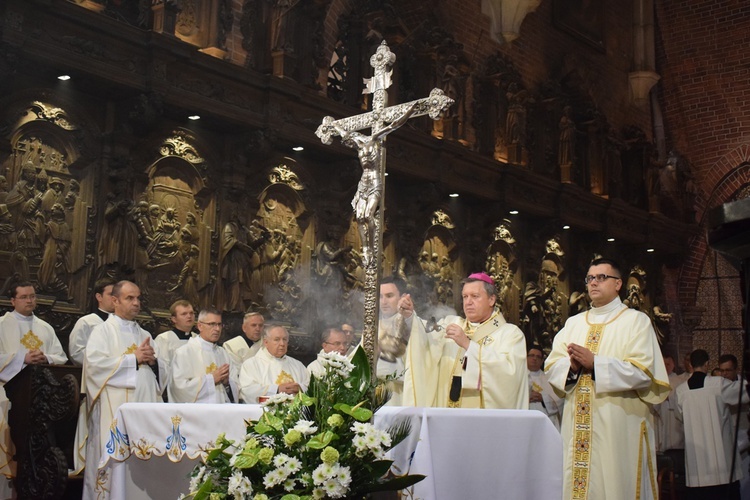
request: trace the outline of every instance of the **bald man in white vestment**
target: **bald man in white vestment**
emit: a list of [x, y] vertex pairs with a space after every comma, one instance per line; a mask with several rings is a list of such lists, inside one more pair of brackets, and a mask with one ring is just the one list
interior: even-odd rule
[[289, 335], [286, 329], [282, 326], [274, 326], [267, 329], [263, 337], [263, 348], [255, 355], [244, 362], [240, 371], [240, 398], [246, 403], [256, 404], [263, 401], [262, 399], [279, 393], [296, 394], [307, 389], [310, 377], [305, 365], [286, 354], [288, 349]]
[[264, 346], [261, 341], [265, 324], [264, 318], [259, 312], [249, 312], [244, 315], [241, 334], [223, 343], [224, 350], [229, 354], [231, 360], [239, 369], [245, 361], [256, 354]]
[[88, 420], [89, 436], [87, 444], [87, 466], [84, 473], [83, 499], [95, 499], [104, 494], [102, 489], [107, 483], [98, 480], [98, 465], [102, 450], [110, 438], [110, 431], [117, 409], [126, 402], [162, 402], [161, 396], [165, 382], [165, 366], [158, 360], [158, 351], [151, 335], [134, 321], [140, 310], [141, 293], [138, 286], [128, 281], [121, 281], [115, 285], [112, 292], [115, 309], [114, 314], [92, 331], [85, 353], [83, 371], [83, 381], [89, 404], [89, 416]]

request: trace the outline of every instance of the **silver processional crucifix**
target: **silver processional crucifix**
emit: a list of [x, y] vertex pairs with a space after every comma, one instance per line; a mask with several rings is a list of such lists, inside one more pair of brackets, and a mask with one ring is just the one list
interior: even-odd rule
[[[364, 307], [363, 346], [375, 376], [375, 355], [378, 333], [379, 286], [382, 252], [382, 228], [384, 205], [384, 183], [386, 156], [385, 137], [405, 123], [411, 117], [427, 115], [434, 120], [439, 119], [441, 115], [454, 101], [437, 88], [433, 89], [428, 97], [402, 104], [386, 107], [388, 99], [387, 89], [391, 84], [392, 67], [396, 59], [384, 40], [370, 59], [374, 72], [372, 79], [365, 79], [365, 88], [362, 93], [373, 93], [372, 111], [338, 120], [327, 115], [315, 133], [325, 145], [331, 144], [333, 136], [340, 136], [343, 144], [358, 150], [358, 155], [363, 172], [352, 203], [363, 248], [362, 257], [365, 274], [364, 291]], [[371, 128], [371, 135], [367, 136], [357, 131]]]

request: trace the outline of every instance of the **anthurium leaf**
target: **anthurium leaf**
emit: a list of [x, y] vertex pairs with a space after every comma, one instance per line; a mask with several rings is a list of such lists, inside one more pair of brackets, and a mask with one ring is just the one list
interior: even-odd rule
[[194, 499], [197, 500], [204, 500], [209, 498], [211, 491], [213, 487], [212, 482], [210, 478], [209, 478], [201, 484], [198, 490], [195, 494]]
[[326, 447], [333, 439], [338, 437], [336, 434], [329, 430], [326, 430], [325, 432], [317, 434], [310, 439], [307, 444], [307, 447], [313, 449], [322, 449]]
[[369, 488], [370, 492], [385, 491], [392, 491], [401, 490], [409, 487], [421, 481], [427, 476], [424, 475], [414, 474], [412, 475], [402, 476], [380, 482], [375, 485], [371, 488]]
[[304, 406], [313, 406], [316, 402], [316, 398], [308, 396], [307, 394], [303, 393], [299, 393], [298, 396], [300, 403]]
[[261, 421], [256, 424], [254, 428], [254, 432], [255, 432], [262, 435], [264, 434], [268, 434], [269, 432], [273, 431], [273, 428], [265, 423]]
[[351, 372], [350, 377], [352, 383], [352, 387], [360, 391], [364, 391], [366, 387], [368, 387], [371, 380], [371, 373], [369, 361], [365, 352], [360, 344], [351, 359], [351, 363], [355, 366]]
[[293, 494], [285, 494], [282, 498], [281, 496], [281, 500], [301, 500], [300, 497], [300, 496]]
[[239, 454], [235, 460], [235, 464], [234, 467], [238, 469], [245, 469], [250, 468], [256, 465], [258, 461], [258, 454], [257, 450], [252, 450], [249, 452], [243, 452]]
[[353, 407], [344, 403], [339, 403], [333, 406], [335, 409], [352, 417], [361, 422], [366, 422], [371, 419], [373, 414], [371, 410], [358, 406]]

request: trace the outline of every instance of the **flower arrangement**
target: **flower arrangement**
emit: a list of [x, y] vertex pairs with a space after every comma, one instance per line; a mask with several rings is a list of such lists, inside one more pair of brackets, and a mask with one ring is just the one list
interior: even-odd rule
[[359, 498], [376, 491], [393, 491], [406, 488], [423, 479], [421, 475], [396, 476], [391, 470], [392, 460], [386, 459], [386, 453], [409, 435], [410, 427], [408, 420], [382, 431], [370, 423], [373, 413], [389, 398], [383, 382], [373, 383], [367, 358], [360, 346], [351, 361], [335, 352], [322, 355], [320, 359], [324, 372], [320, 377], [313, 375], [307, 391], [296, 395], [277, 394], [264, 403], [264, 413], [258, 421], [247, 421], [247, 435], [236, 443], [220, 434], [201, 465], [192, 472], [188, 498], [215, 500], [221, 499], [292, 500]]

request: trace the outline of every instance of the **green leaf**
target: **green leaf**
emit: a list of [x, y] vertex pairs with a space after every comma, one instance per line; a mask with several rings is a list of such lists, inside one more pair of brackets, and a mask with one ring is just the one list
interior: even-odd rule
[[255, 432], [262, 435], [267, 434], [273, 431], [274, 429], [270, 426], [263, 422], [259, 422], [255, 425], [254, 430]]
[[373, 414], [371, 410], [362, 407], [358, 405], [353, 407], [344, 403], [339, 403], [333, 406], [337, 410], [348, 415], [361, 422], [366, 422], [371, 419]]
[[398, 477], [378, 483], [371, 488], [368, 488], [369, 492], [386, 491], [395, 491], [407, 488], [425, 479], [425, 475], [414, 474]]
[[268, 425], [277, 430], [281, 430], [283, 426], [283, 419], [267, 412], [262, 417], [264, 423]]
[[370, 464], [372, 476], [375, 479], [383, 477], [390, 469], [391, 465], [393, 464], [393, 460], [377, 460], [379, 461], [374, 461]]
[[306, 446], [311, 449], [323, 449], [334, 439], [339, 437], [336, 434], [329, 430], [327, 430], [323, 433], [320, 433], [312, 437], [308, 442]]
[[308, 396], [307, 394], [303, 393], [299, 393], [298, 395], [300, 402], [303, 406], [313, 406], [316, 402], [316, 398]]
[[371, 373], [369, 361], [365, 352], [360, 344], [355, 352], [351, 360], [354, 367], [350, 375], [353, 388], [362, 392], [368, 388], [371, 382]]
[[299, 496], [295, 494], [286, 494], [280, 498], [282, 499], [280, 500], [301, 500]]
[[221, 449], [212, 449], [207, 455], [205, 460], [206, 464], [214, 460], [223, 454], [223, 450]]
[[258, 461], [258, 450], [252, 450], [252, 452], [243, 452], [236, 457], [234, 467], [238, 469], [245, 469], [250, 468], [256, 465]]
[[206, 500], [210, 495], [213, 485], [210, 477], [201, 484], [198, 490], [195, 494], [194, 499], [197, 500]]

